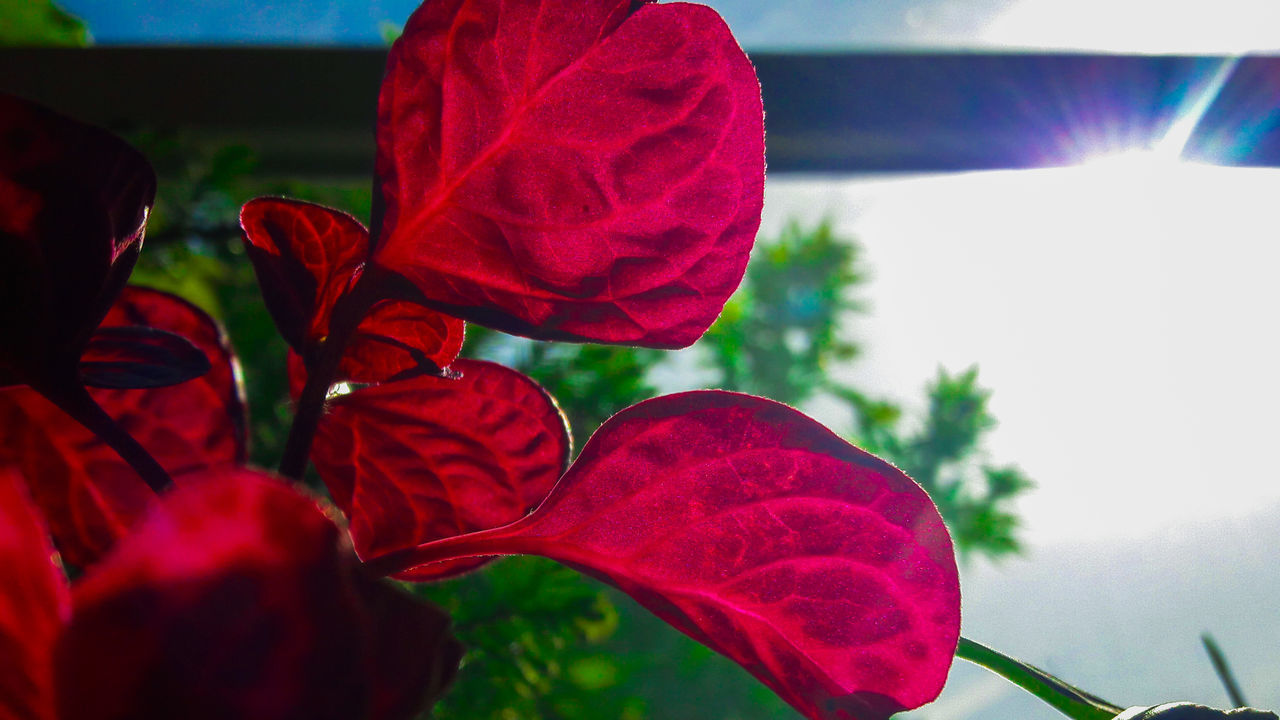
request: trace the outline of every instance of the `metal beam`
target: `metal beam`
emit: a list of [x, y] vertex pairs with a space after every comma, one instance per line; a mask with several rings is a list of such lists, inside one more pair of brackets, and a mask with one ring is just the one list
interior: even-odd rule
[[[1186, 144], [1184, 157], [1222, 164], [1280, 167], [1280, 57], [1215, 58], [1211, 57], [1056, 54], [860, 53], [819, 55], [755, 54], [765, 101], [770, 171], [813, 171], [850, 173], [944, 171], [1048, 166], [1079, 161], [1085, 154], [1153, 144], [1182, 117], [1203, 114]], [[117, 129], [156, 128], [181, 130], [203, 141], [245, 143], [258, 151], [264, 172], [294, 175], [362, 175], [371, 172], [376, 95], [385, 57], [383, 49], [159, 48], [0, 49], [0, 88], [38, 101], [85, 120]]]

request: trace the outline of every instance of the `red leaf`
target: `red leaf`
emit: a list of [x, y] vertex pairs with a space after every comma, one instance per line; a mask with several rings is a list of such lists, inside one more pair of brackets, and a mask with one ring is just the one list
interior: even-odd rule
[[464, 321], [412, 303], [385, 299], [375, 305], [358, 326], [355, 334], [347, 346], [339, 370], [339, 378], [362, 383], [379, 383], [421, 370], [437, 374], [457, 358], [464, 340]]
[[[183, 335], [205, 354], [212, 368], [199, 378], [164, 388], [119, 390], [91, 389], [92, 397], [158, 460], [174, 476], [209, 466], [245, 462], [245, 419], [234, 358], [219, 327], [202, 311], [175, 296], [155, 290], [128, 287], [103, 321], [103, 327], [144, 326]], [[121, 458], [92, 433], [28, 388], [0, 389], [0, 460], [17, 465], [32, 482], [32, 493], [46, 515], [62, 552], [75, 565], [90, 565], [122, 535], [153, 500], [153, 493]]]
[[52, 667], [54, 642], [69, 613], [70, 604], [66, 578], [56, 563], [46, 530], [23, 486], [22, 477], [15, 468], [0, 466], [0, 572], [0, 720], [53, 720], [54, 708]]
[[[407, 719], [412, 714], [377, 697], [425, 699], [431, 678], [448, 677], [460, 653], [447, 632], [448, 619], [437, 610], [407, 598], [388, 585], [353, 575], [359, 567], [336, 527], [315, 502], [267, 476], [243, 469], [227, 469], [189, 480], [165, 497], [156, 510], [73, 588], [74, 613], [56, 651], [56, 686], [62, 720], [226, 719], [251, 720], [348, 720], [352, 718]], [[372, 673], [388, 670], [375, 650], [403, 659], [416, 649], [410, 668], [398, 668], [376, 679]], [[377, 702], [379, 713], [367, 712]]]
[[128, 277], [141, 246], [145, 222], [155, 194], [155, 176], [147, 160], [117, 137], [12, 96], [0, 94], [0, 309], [0, 386], [25, 382], [45, 387], [73, 382], [81, 350]]
[[[242, 207], [240, 219], [247, 251], [253, 263], [268, 308], [282, 335], [310, 364], [320, 341], [329, 335], [334, 307], [360, 274], [369, 251], [369, 232], [351, 215], [318, 205], [279, 198], [256, 198]], [[339, 379], [366, 383], [381, 382], [403, 372], [422, 367], [435, 371], [450, 364], [460, 351], [463, 338], [463, 321], [405, 302], [384, 299], [360, 323], [345, 352]]]
[[373, 262], [410, 279], [430, 305], [468, 320], [531, 337], [665, 347], [687, 347], [706, 330], [740, 281], [761, 215], [764, 163], [763, 124], [759, 85], [751, 65], [716, 12], [694, 4], [643, 5], [628, 16], [632, 0], [442, 0], [425, 3], [412, 17], [391, 52], [379, 102], [377, 169], [385, 212]]
[[[330, 411], [322, 420], [310, 456], [335, 501], [350, 519], [352, 539], [361, 557], [373, 557], [445, 537], [497, 527], [519, 519], [544, 499], [565, 468], [571, 446], [565, 419], [547, 392], [523, 374], [493, 363], [461, 359], [452, 367], [462, 375], [456, 379], [424, 376], [357, 390], [331, 401]], [[474, 568], [483, 561], [467, 559], [416, 569], [399, 577], [410, 580], [434, 580]]]
[[951, 542], [937, 511], [924, 491], [896, 468], [849, 445], [796, 410], [762, 398], [704, 390], [659, 398], [626, 410], [604, 423], [548, 498], [534, 513], [508, 527], [445, 540], [375, 562], [380, 567], [479, 555], [526, 553], [557, 559], [619, 587], [678, 629], [737, 661], [809, 718], [877, 720], [935, 699], [945, 680], [959, 635], [959, 586]]

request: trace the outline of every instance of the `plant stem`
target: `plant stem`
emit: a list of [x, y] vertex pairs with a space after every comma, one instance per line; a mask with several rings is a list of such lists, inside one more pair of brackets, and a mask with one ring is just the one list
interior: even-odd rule
[[1209, 657], [1214, 669], [1224, 686], [1227, 694], [1234, 707], [1240, 708], [1248, 705], [1222, 651], [1212, 636], [1207, 632], [1201, 635], [1202, 642]]
[[351, 289], [337, 300], [331, 314], [328, 335], [320, 344], [314, 365], [308, 368], [308, 377], [298, 403], [279, 469], [280, 475], [299, 481], [305, 471], [312, 442], [323, 412], [328, 391], [335, 378], [346, 347], [360, 322], [368, 312], [382, 297], [369, 279], [373, 274], [365, 271]]
[[480, 531], [447, 537], [391, 552], [369, 559], [363, 563], [366, 569], [376, 577], [388, 577], [431, 562], [466, 558], [516, 554], [539, 555], [535, 542], [521, 542], [520, 533], [532, 515], [527, 515], [507, 525]]
[[137, 472], [143, 481], [157, 493], [162, 493], [173, 485], [168, 473], [141, 444], [102, 409], [83, 386], [77, 381], [62, 385], [51, 391], [47, 388], [39, 388], [40, 392], [54, 404], [92, 432], [110, 447]]
[[1119, 707], [1070, 685], [1043, 670], [1009, 657], [977, 642], [961, 637], [956, 652], [956, 656], [984, 667], [1034, 695], [1074, 720], [1110, 720], [1125, 710]]

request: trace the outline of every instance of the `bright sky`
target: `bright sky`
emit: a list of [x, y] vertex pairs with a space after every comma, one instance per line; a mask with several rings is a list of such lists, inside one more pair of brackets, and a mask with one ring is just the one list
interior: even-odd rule
[[995, 17], [979, 35], [981, 43], [1004, 47], [1164, 53], [1215, 54], [1280, 48], [1280, 4], [1272, 0], [1216, 0], [1212, 2], [1184, 0], [1020, 0]]
[[1280, 194], [1280, 171], [1217, 168], [1130, 157], [1066, 168], [887, 180], [771, 179], [766, 202], [766, 233], [775, 233], [784, 219], [830, 217], [865, 244], [874, 279], [866, 292], [874, 313], [853, 325], [870, 352], [851, 372], [858, 380], [901, 399], [920, 401], [922, 385], [941, 365], [955, 371], [977, 363], [1001, 425], [992, 438], [992, 461], [1020, 463], [1040, 484], [1023, 508], [1034, 539], [1143, 534], [1180, 520], [1243, 513], [1280, 496], [1273, 447], [1280, 430], [1280, 345], [1275, 332], [1275, 311], [1280, 305], [1280, 246], [1273, 202]]

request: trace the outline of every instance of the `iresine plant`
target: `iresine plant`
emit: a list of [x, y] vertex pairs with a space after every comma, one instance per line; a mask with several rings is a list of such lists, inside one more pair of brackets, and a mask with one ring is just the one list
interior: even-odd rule
[[[622, 590], [671, 625], [738, 663], [809, 719], [879, 720], [935, 699], [956, 653], [992, 667], [1077, 718], [1111, 718], [1122, 710], [959, 636], [960, 590], [951, 539], [929, 496], [897, 468], [853, 447], [793, 408], [763, 398], [711, 390], [654, 398], [622, 411], [598, 428], [570, 466], [571, 440], [555, 400], [529, 378], [500, 365], [458, 358], [466, 322], [535, 338], [678, 349], [700, 338], [740, 282], [760, 219], [765, 171], [761, 92], [753, 68], [719, 17], [703, 5], [606, 0], [431, 0], [414, 14], [390, 54], [378, 102], [375, 209], [369, 226], [338, 210], [280, 198], [252, 199], [240, 213], [245, 243], [269, 311], [292, 351], [287, 371], [298, 402], [278, 475], [245, 467], [245, 415], [234, 357], [216, 323], [194, 306], [163, 292], [126, 286], [156, 190], [151, 166], [120, 139], [14, 97], [0, 97], [0, 427], [0, 718], [398, 719], [421, 716], [446, 691], [463, 655], [444, 614], [402, 588], [467, 572], [502, 554], [549, 557]], [[310, 460], [329, 493], [315, 498], [298, 483]], [[1164, 706], [1126, 711], [1146, 717], [1171, 711]]]

